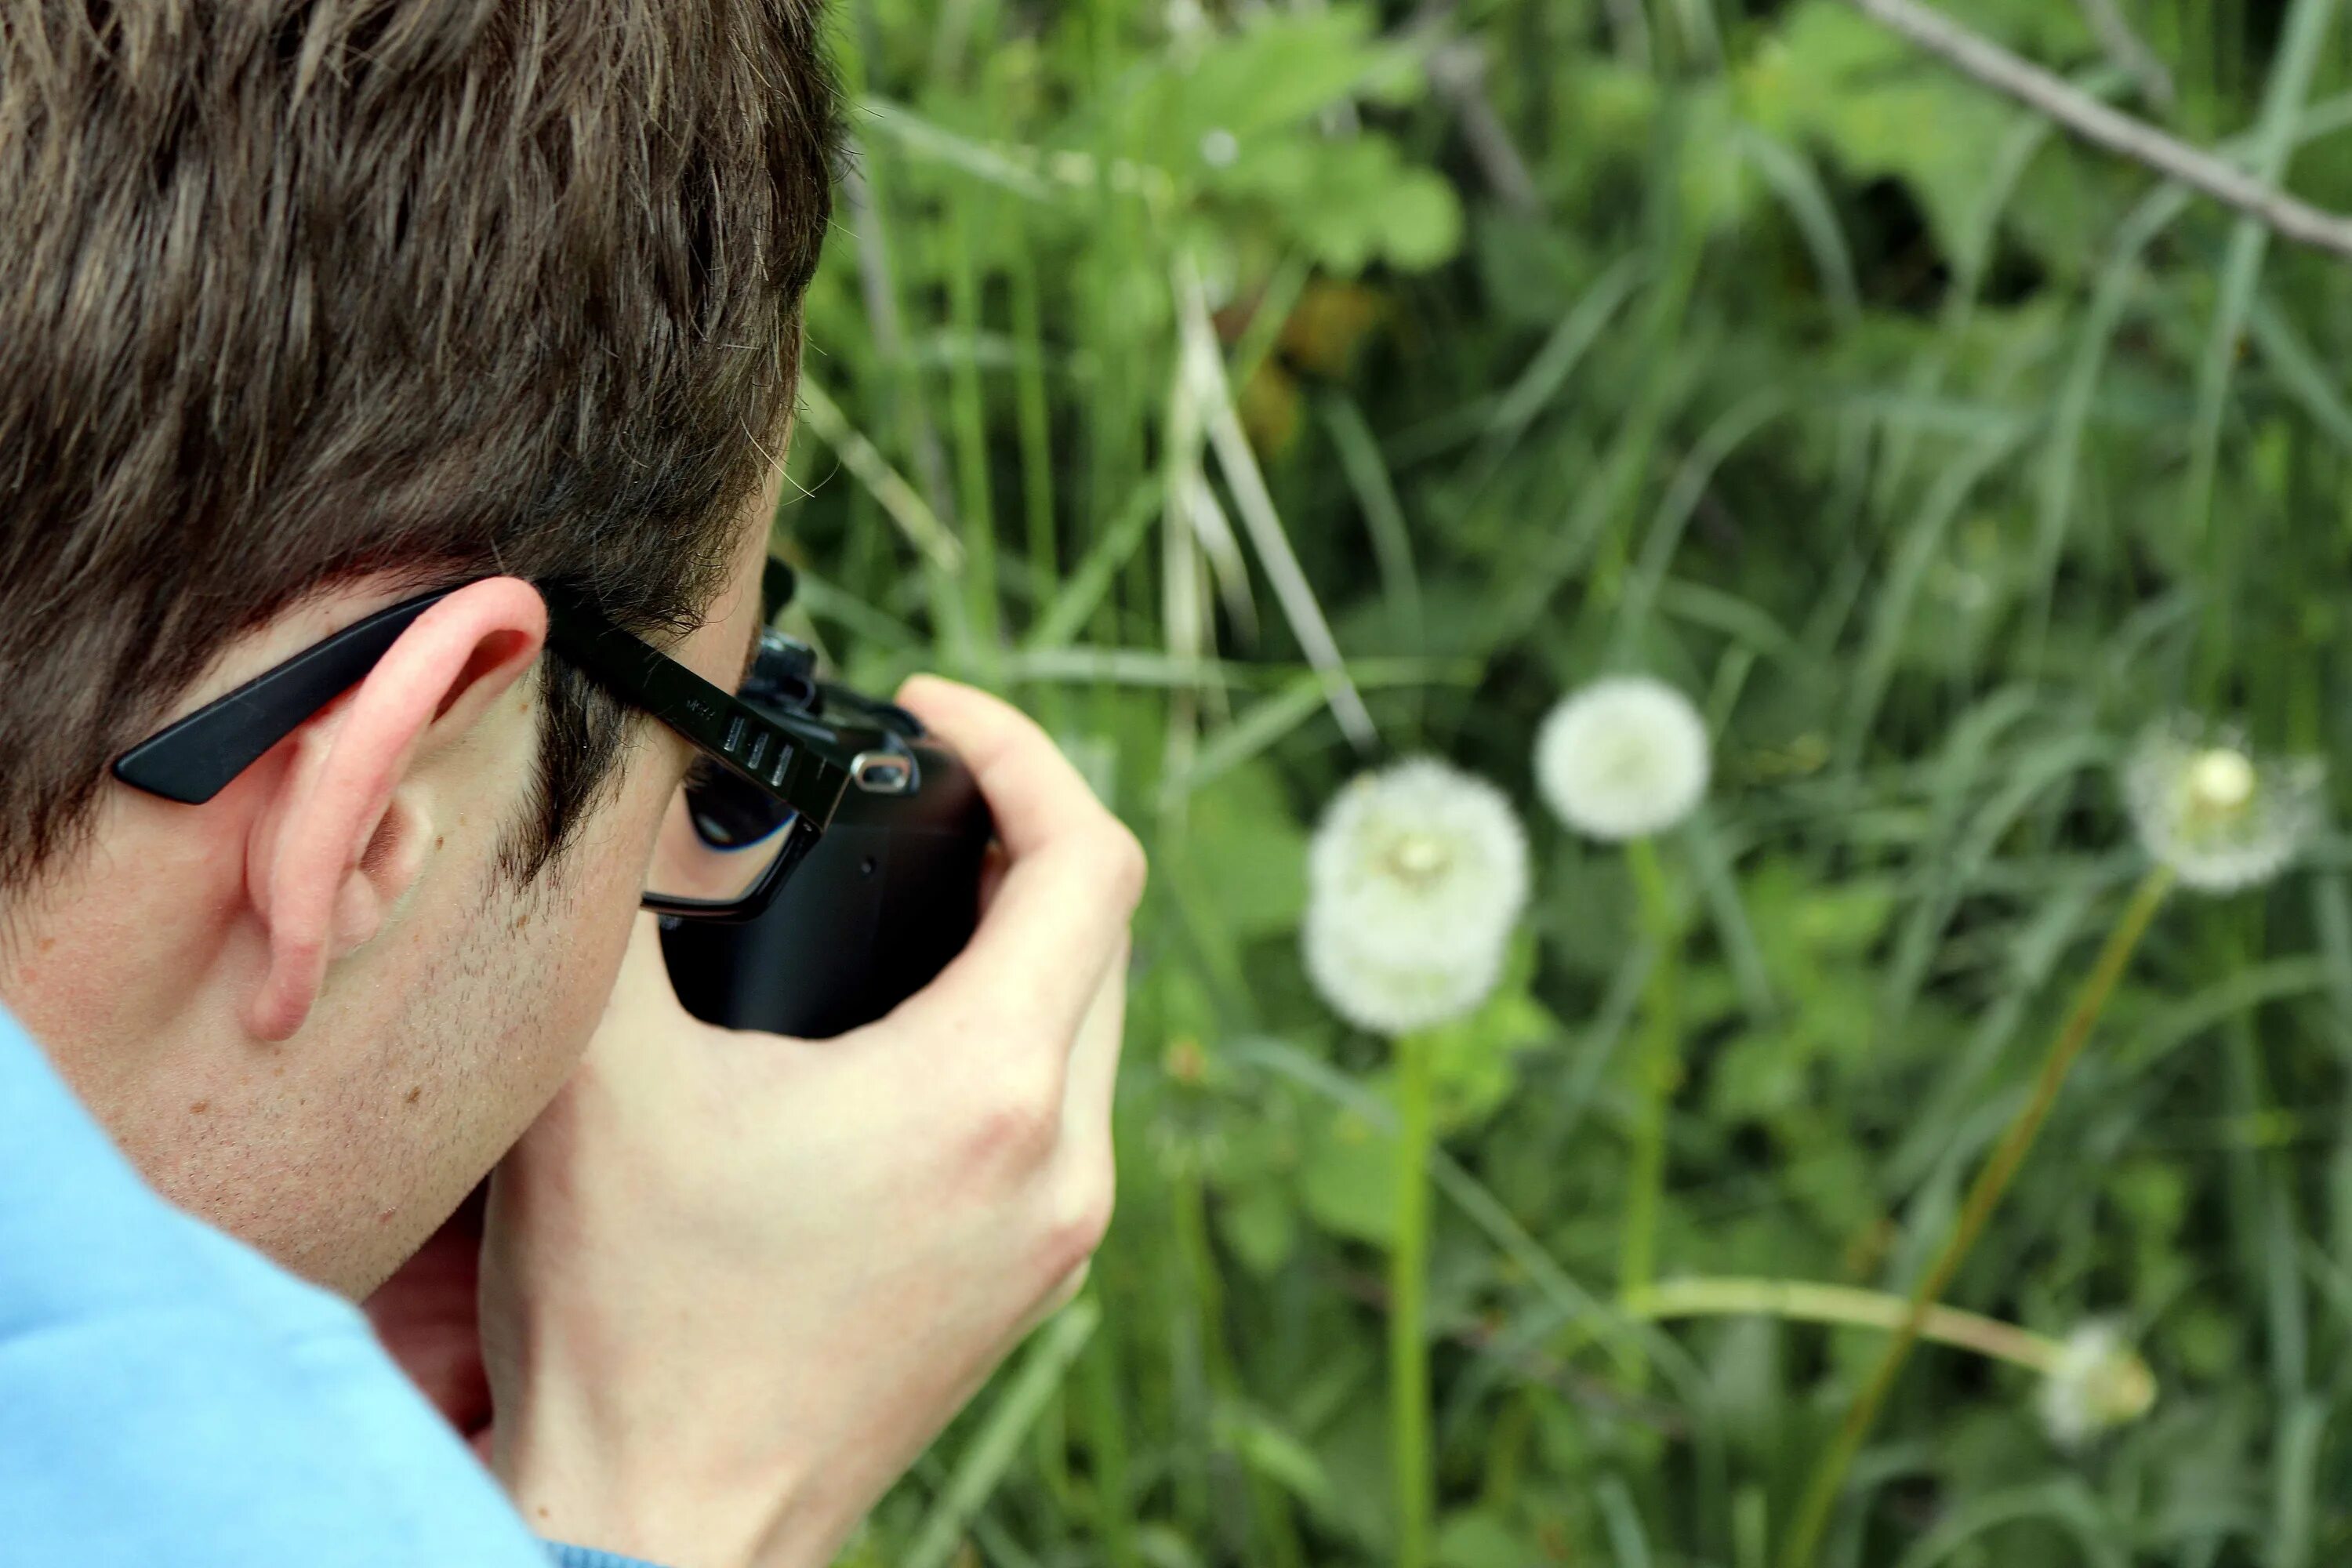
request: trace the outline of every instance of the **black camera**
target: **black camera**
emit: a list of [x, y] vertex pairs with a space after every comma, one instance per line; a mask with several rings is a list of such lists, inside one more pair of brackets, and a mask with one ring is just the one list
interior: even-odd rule
[[[764, 911], [740, 924], [665, 918], [662, 937], [667, 964], [680, 1000], [690, 1013], [712, 1024], [813, 1038], [829, 1037], [877, 1019], [931, 981], [966, 944], [977, 925], [983, 864], [993, 834], [991, 817], [969, 769], [905, 710], [816, 679], [816, 657], [806, 645], [767, 632], [742, 696], [749, 703], [792, 718], [854, 728], [884, 742], [862, 753], [829, 821]], [[770, 614], [791, 596], [791, 574], [778, 563], [767, 577]]]

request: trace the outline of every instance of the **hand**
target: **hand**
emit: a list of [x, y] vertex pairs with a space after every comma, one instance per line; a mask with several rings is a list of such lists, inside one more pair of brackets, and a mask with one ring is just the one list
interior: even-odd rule
[[478, 1284], [487, 1182], [468, 1197], [434, 1236], [362, 1304], [378, 1336], [394, 1361], [436, 1409], [480, 1453], [486, 1456], [492, 1413], [489, 1390], [479, 1348]]
[[818, 1566], [1030, 1328], [1075, 1293], [1107, 1224], [1113, 1193], [1109, 1118], [1122, 1028], [1128, 925], [1143, 879], [1141, 851], [1034, 724], [992, 697], [920, 679], [900, 699], [969, 763], [995, 817], [1005, 859], [971, 944], [934, 984], [878, 1024], [823, 1044], [716, 1029], [687, 1016], [669, 987], [652, 920], [643, 918], [608, 1011], [580, 1072], [499, 1169], [492, 1186], [483, 1257], [482, 1342], [497, 1412], [490, 1462], [541, 1534], [690, 1568]]

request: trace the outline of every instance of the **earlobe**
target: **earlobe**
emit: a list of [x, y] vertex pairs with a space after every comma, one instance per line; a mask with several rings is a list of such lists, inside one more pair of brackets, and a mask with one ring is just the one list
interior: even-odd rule
[[[290, 913], [302, 906], [277, 904], [278, 918], [264, 905], [265, 918], [270, 920], [271, 963], [247, 1021], [257, 1037], [275, 1043], [291, 1037], [306, 1020], [331, 965], [362, 949], [381, 931], [390, 913], [414, 884], [421, 869], [423, 826], [395, 790], [359, 859], [335, 879], [329, 923], [319, 940], [296, 940]], [[276, 879], [256, 885], [276, 887]]]
[[422, 873], [430, 826], [407, 784], [419, 760], [465, 736], [534, 664], [545, 640], [545, 606], [535, 590], [516, 578], [476, 583], [447, 596], [406, 630], [365, 679], [289, 738], [292, 756], [278, 776], [274, 797], [256, 818], [247, 853], [247, 890], [268, 932], [268, 964], [247, 1011], [247, 1027], [259, 1039], [280, 1042], [297, 1034], [316, 1005], [331, 966], [376, 937]]

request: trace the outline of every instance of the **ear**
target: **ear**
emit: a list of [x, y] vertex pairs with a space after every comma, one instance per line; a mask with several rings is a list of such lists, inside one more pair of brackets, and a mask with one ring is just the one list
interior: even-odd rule
[[531, 668], [546, 641], [546, 608], [535, 588], [515, 577], [470, 584], [433, 606], [403, 634], [364, 680], [289, 736], [295, 753], [255, 820], [247, 852], [247, 884], [268, 932], [268, 973], [251, 1001], [247, 1023], [257, 1037], [278, 1042], [296, 1034], [316, 1004], [329, 964], [369, 941], [421, 871], [428, 825], [401, 789], [419, 759], [462, 738], [480, 723], [493, 704]]

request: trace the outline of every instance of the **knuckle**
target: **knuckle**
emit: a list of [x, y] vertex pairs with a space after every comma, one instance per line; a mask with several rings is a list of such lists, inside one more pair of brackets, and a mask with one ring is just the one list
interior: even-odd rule
[[1057, 1278], [1083, 1270], [1108, 1234], [1115, 1205], [1115, 1184], [1108, 1169], [1097, 1167], [1057, 1184], [1051, 1216], [1044, 1241], [1044, 1265], [1048, 1277]]
[[1131, 909], [1139, 901], [1148, 879], [1149, 859], [1138, 837], [1124, 824], [1112, 817], [1105, 826], [1097, 857], [1115, 897], [1126, 907]]
[[1041, 1073], [1007, 1072], [996, 1077], [992, 1088], [980, 1096], [971, 1131], [975, 1155], [984, 1163], [1020, 1166], [1034, 1164], [1049, 1153], [1059, 1135], [1060, 1108], [1058, 1089]]

